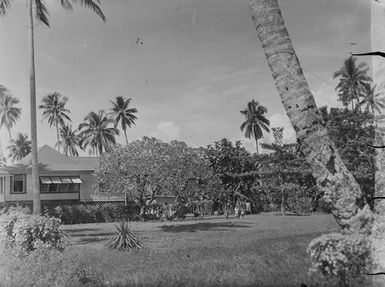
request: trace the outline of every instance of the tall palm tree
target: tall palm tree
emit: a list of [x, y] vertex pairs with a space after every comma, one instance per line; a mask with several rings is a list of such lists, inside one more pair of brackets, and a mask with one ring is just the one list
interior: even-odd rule
[[127, 127], [131, 127], [132, 124], [135, 124], [135, 120], [138, 118], [133, 114], [138, 112], [139, 111], [135, 108], [129, 108], [129, 103], [130, 105], [131, 98], [126, 99], [122, 96], [118, 96], [120, 97], [116, 97], [115, 101], [116, 102], [112, 101], [111, 102], [113, 106], [111, 110], [112, 112], [112, 116], [114, 120], [114, 125], [115, 129], [118, 125], [120, 121], [121, 125], [122, 130], [123, 129], [126, 141], [126, 144], [128, 144], [127, 134], [126, 133]]
[[268, 119], [266, 119], [264, 114], [267, 113], [267, 109], [264, 106], [260, 105], [258, 101], [252, 100], [247, 104], [247, 108], [240, 112], [245, 116], [245, 120], [240, 127], [241, 131], [245, 130], [245, 137], [251, 139], [249, 138], [254, 138], [256, 142], [256, 146], [257, 154], [259, 153], [258, 146], [258, 140], [263, 137], [263, 133], [262, 129], [269, 133], [269, 127], [270, 123]]
[[31, 140], [29, 140], [27, 134], [18, 133], [16, 139], [17, 140], [12, 140], [11, 145], [7, 147], [10, 153], [9, 157], [17, 161], [23, 158], [28, 155], [31, 151]]
[[59, 131], [61, 139], [58, 143], [59, 143], [59, 145], [63, 147], [63, 153], [68, 156], [75, 156], [77, 157], [79, 155], [77, 149], [78, 145], [80, 148], [80, 139], [75, 130], [72, 130], [72, 126], [66, 125], [61, 127]]
[[354, 110], [354, 100], [358, 104], [360, 98], [365, 91], [365, 84], [371, 82], [371, 78], [367, 74], [368, 69], [369, 69], [365, 63], [356, 64], [356, 59], [352, 56], [344, 61], [343, 67], [339, 70], [333, 73], [333, 79], [339, 78], [339, 82], [335, 89], [338, 93], [340, 102], [341, 100], [345, 106], [348, 102], [352, 104], [352, 110]]
[[376, 89], [376, 85], [372, 86], [368, 83], [366, 84], [365, 85], [365, 93], [363, 98], [359, 104], [358, 105], [359, 107], [365, 105], [365, 111], [369, 111], [369, 108], [371, 112], [374, 116], [374, 112], [377, 111], [380, 115], [382, 109], [385, 109], [385, 98], [383, 97], [380, 98], [381, 94], [381, 93], [377, 92]]
[[[34, 19], [35, 17], [49, 28], [48, 11], [43, 0], [27, 0], [27, 6], [29, 22], [29, 31], [28, 35], [29, 41], [30, 79], [30, 98], [31, 120], [31, 130], [32, 152], [32, 188], [34, 196], [33, 197], [33, 214], [40, 214], [41, 210], [40, 205], [40, 196], [39, 181], [38, 160], [37, 139], [36, 98], [36, 89], [35, 66], [34, 37]], [[79, 1], [75, 0], [60, 0], [61, 6], [66, 10], [72, 10], [73, 8], [72, 3], [77, 3], [92, 10], [105, 22], [106, 18], [99, 5], [101, 0], [83, 0]], [[4, 16], [6, 12], [11, 6], [11, 0], [0, 0], [0, 16]]]
[[50, 128], [53, 124], [56, 128], [57, 140], [57, 144], [58, 149], [59, 153], [60, 151], [59, 124], [61, 127], [65, 126], [65, 121], [71, 122], [69, 115], [68, 117], [69, 110], [65, 108], [68, 98], [64, 96], [57, 92], [53, 92], [55, 93], [49, 94], [42, 99], [43, 104], [38, 107], [39, 109], [43, 109], [42, 118], [48, 121]]
[[113, 127], [107, 127], [114, 122], [110, 119], [109, 119], [103, 110], [100, 110], [98, 114], [91, 112], [84, 118], [84, 122], [79, 125], [79, 132], [80, 144], [83, 150], [90, 146], [89, 154], [101, 155], [111, 145], [116, 143], [115, 136], [119, 135], [119, 131]]

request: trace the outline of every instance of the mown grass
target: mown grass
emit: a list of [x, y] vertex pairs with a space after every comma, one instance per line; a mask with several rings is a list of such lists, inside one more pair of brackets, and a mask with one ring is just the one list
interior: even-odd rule
[[[323, 233], [338, 230], [333, 218], [329, 215], [293, 216], [279, 216], [272, 214], [250, 215], [238, 220], [221, 218], [179, 222], [166, 222], [132, 223], [131, 227], [143, 241], [144, 249], [137, 251], [121, 252], [109, 249], [106, 245], [106, 240], [116, 231], [113, 223], [88, 224], [62, 226], [70, 236], [70, 241], [60, 260], [60, 264], [57, 263], [58, 258], [51, 258], [43, 263], [49, 272], [57, 272], [58, 279], [46, 280], [48, 287], [54, 282], [67, 282], [59, 275], [68, 269], [76, 269], [79, 281], [89, 286], [264, 286], [268, 287], [291, 286], [298, 286], [302, 283], [310, 285], [315, 279], [308, 277], [309, 260], [306, 250], [309, 241]], [[73, 286], [74, 282], [70, 280], [63, 286]], [[57, 270], [53, 266], [59, 266]]]

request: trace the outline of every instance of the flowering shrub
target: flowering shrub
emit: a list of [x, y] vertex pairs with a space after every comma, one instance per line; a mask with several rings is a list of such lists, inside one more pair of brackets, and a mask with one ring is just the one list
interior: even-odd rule
[[356, 278], [360, 277], [364, 272], [368, 271], [369, 266], [371, 265], [370, 248], [369, 244], [362, 235], [345, 235], [338, 233], [332, 233], [323, 235], [311, 241], [307, 251], [310, 255], [312, 263], [312, 266], [309, 271], [311, 273], [318, 273], [325, 277], [338, 277], [340, 280], [340, 286], [348, 286], [348, 277]]
[[17, 212], [6, 214], [0, 216], [0, 239], [5, 246], [13, 248], [14, 250], [23, 254], [33, 251], [39, 246], [43, 245], [49, 247], [60, 250], [64, 249], [63, 241], [64, 237], [63, 233], [60, 229], [60, 220], [55, 218], [42, 216], [30, 215]]

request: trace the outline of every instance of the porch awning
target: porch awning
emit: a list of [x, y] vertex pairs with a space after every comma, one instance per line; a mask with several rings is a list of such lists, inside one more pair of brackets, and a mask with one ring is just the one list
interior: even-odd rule
[[60, 178], [61, 177], [50, 177], [52, 183], [55, 184], [61, 184], [62, 182]]
[[63, 184], [72, 183], [71, 178], [69, 177], [61, 177], [61, 180]]
[[72, 182], [75, 183], [82, 183], [82, 180], [78, 177], [71, 177]]
[[40, 177], [40, 180], [42, 184], [51, 184], [52, 182], [50, 178], [48, 177]]

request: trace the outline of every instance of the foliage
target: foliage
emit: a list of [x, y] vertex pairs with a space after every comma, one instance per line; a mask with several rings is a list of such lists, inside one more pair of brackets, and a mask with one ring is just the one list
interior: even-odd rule
[[140, 214], [143, 215], [145, 211], [145, 207], [152, 203], [156, 195], [175, 195], [178, 202], [186, 202], [202, 198], [209, 198], [213, 192], [217, 190], [219, 182], [211, 170], [201, 151], [188, 147], [185, 143], [174, 141], [169, 144], [153, 138], [144, 137], [143, 139], [132, 142], [124, 147], [116, 146], [106, 153], [101, 156], [95, 175], [99, 180], [98, 191], [106, 193], [115, 193], [125, 194], [129, 200], [135, 201], [141, 208]]
[[80, 224], [85, 223], [106, 222], [110, 222], [122, 220], [132, 220], [136, 217], [139, 212], [138, 207], [134, 204], [123, 205], [121, 204], [107, 203], [100, 207], [96, 205], [82, 204], [72, 204], [62, 205], [58, 206], [53, 209], [48, 209], [44, 211], [45, 214], [59, 218], [63, 224]]
[[351, 102], [352, 106], [352, 110], [355, 110], [354, 101], [356, 101], [356, 105], [359, 105], [360, 98], [365, 94], [365, 85], [371, 82], [371, 78], [367, 74], [368, 68], [366, 64], [362, 63], [356, 64], [356, 59], [352, 56], [346, 59], [342, 68], [333, 74], [334, 79], [338, 78], [339, 82], [335, 89], [338, 93], [338, 100], [342, 102], [346, 108]]
[[211, 200], [205, 200], [203, 201], [193, 201], [189, 203], [189, 207], [187, 208], [191, 209], [192, 213], [202, 215], [211, 215], [213, 212], [213, 203], [215, 203]]
[[362, 202], [357, 203], [361, 205], [366, 202], [373, 203], [370, 199], [374, 193], [374, 177], [375, 171], [374, 160], [375, 150], [367, 144], [374, 144], [374, 134], [373, 117], [369, 112], [351, 111], [341, 109], [333, 108], [329, 111], [324, 106], [322, 113], [330, 137], [335, 144], [343, 161], [347, 168], [354, 176], [360, 186], [363, 193]]
[[[93, 261], [87, 258], [91, 255], [75, 253], [67, 254], [43, 245], [39, 245], [35, 250], [22, 257], [17, 256], [13, 250], [5, 249], [0, 249], [0, 280], [3, 286], [21, 286], [26, 287], [31, 286], [48, 287], [55, 286], [59, 287], [80, 286], [90, 287], [93, 286], [102, 286], [104, 276], [102, 270], [96, 270], [89, 264]], [[95, 258], [91, 258], [93, 259], [95, 263]]]
[[17, 252], [21, 254], [26, 254], [36, 249], [40, 244], [60, 250], [64, 249], [63, 241], [64, 237], [63, 233], [60, 228], [60, 220], [50, 217], [25, 214], [24, 212], [17, 211], [15, 212], [8, 212], [0, 216], [1, 241], [8, 247], [12, 248]]
[[247, 108], [241, 112], [245, 117], [245, 121], [240, 126], [241, 131], [245, 130], [245, 137], [249, 139], [253, 137], [256, 142], [256, 148], [258, 154], [258, 139], [261, 139], [263, 137], [263, 133], [262, 129], [269, 133], [269, 127], [270, 123], [268, 119], [264, 115], [267, 111], [266, 107], [260, 105], [258, 101], [253, 100], [247, 103]]
[[316, 184], [315, 180], [311, 174], [311, 169], [302, 153], [298, 144], [286, 144], [282, 146], [274, 144], [262, 144], [262, 148], [272, 151], [272, 153], [261, 156], [257, 159], [259, 163], [259, 169], [261, 184], [260, 188], [266, 195], [266, 199], [271, 203], [281, 206], [282, 213], [284, 213], [287, 207], [295, 212], [315, 211], [317, 202], [321, 196]]
[[100, 109], [99, 113], [91, 112], [84, 118], [84, 122], [79, 125], [79, 131], [80, 145], [84, 151], [90, 145], [89, 153], [98, 155], [100, 156], [104, 152], [112, 147], [116, 142], [115, 136], [119, 135], [119, 131], [113, 127], [108, 126], [114, 122], [109, 118], [108, 118], [104, 111]]
[[63, 153], [68, 156], [77, 156], [79, 155], [77, 149], [78, 146], [80, 146], [80, 139], [76, 131], [72, 130], [72, 126], [68, 125], [67, 125], [60, 127], [59, 132], [61, 140], [58, 143], [59, 146], [63, 147]]
[[8, 89], [1, 85], [0, 86], [0, 127], [5, 126], [8, 131], [10, 139], [9, 138], [10, 142], [12, 142], [11, 131], [11, 129], [19, 118], [20, 118], [21, 112], [21, 108], [14, 106], [19, 103], [19, 99], [15, 97], [13, 97]]
[[320, 273], [322, 276], [329, 277], [337, 276], [340, 280], [340, 286], [348, 286], [349, 277], [354, 278], [359, 278], [363, 273], [367, 272], [371, 264], [371, 249], [368, 240], [362, 235], [345, 235], [338, 233], [332, 233], [330, 234], [325, 234], [311, 241], [307, 250], [311, 257], [312, 265], [309, 273]]
[[120, 121], [121, 125], [122, 130], [123, 129], [126, 141], [127, 145], [128, 144], [127, 133], [126, 134], [127, 127], [131, 127], [132, 124], [135, 124], [135, 120], [138, 118], [133, 114], [138, 112], [139, 111], [135, 108], [129, 108], [129, 105], [131, 101], [131, 98], [126, 99], [122, 96], [118, 96], [120, 97], [116, 97], [115, 101], [111, 101], [111, 102], [113, 106], [111, 109], [112, 114], [114, 121], [114, 126], [116, 129]]
[[27, 134], [18, 133], [17, 136], [16, 140], [12, 140], [11, 145], [6, 148], [9, 150], [9, 157], [16, 161], [21, 159], [31, 153], [31, 142], [28, 138]]
[[132, 249], [141, 249], [142, 245], [141, 241], [138, 239], [134, 232], [131, 231], [128, 222], [120, 222], [119, 225], [115, 225], [115, 226], [117, 230], [117, 234], [113, 236], [109, 239], [108, 244], [111, 248], [116, 249], [120, 251], [124, 251]]
[[253, 201], [254, 205], [252, 187], [257, 177], [256, 167], [253, 159], [251, 155], [242, 145], [240, 141], [236, 141], [234, 144], [225, 138], [207, 147], [206, 153], [206, 157], [209, 161], [211, 167], [220, 180], [222, 185], [222, 189], [218, 191], [212, 199], [216, 202], [219, 202], [223, 205], [230, 202], [234, 205], [238, 198], [246, 198], [249, 200]]

